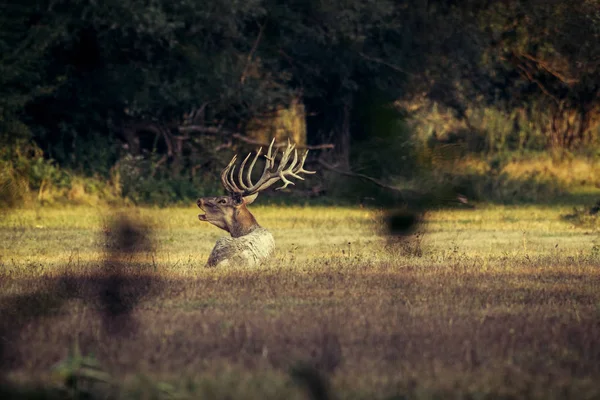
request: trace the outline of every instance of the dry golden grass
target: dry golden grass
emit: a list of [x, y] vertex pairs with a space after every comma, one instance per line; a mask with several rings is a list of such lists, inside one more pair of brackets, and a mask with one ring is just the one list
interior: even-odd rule
[[[600, 184], [600, 162], [596, 160], [592, 160], [584, 158], [576, 158], [561, 160], [554, 160], [546, 155], [538, 157], [515, 157], [511, 160], [507, 160], [505, 163], [497, 172], [501, 174], [505, 174], [511, 178], [516, 180], [523, 179], [533, 176], [553, 182], [558, 186], [567, 188], [580, 187], [593, 187]], [[491, 169], [489, 162], [483, 159], [475, 157], [463, 157], [455, 161], [452, 165], [455, 172], [461, 172], [468, 171], [482, 173], [490, 173]], [[442, 163], [442, 167], [448, 166]]]
[[[300, 363], [313, 366], [327, 376], [337, 398], [499, 398], [599, 398], [600, 386], [600, 238], [594, 224], [582, 229], [561, 218], [570, 208], [527, 206], [429, 212], [417, 234], [404, 240], [391, 240], [383, 235], [379, 212], [363, 209], [254, 207], [253, 211], [260, 223], [273, 231], [279, 249], [270, 264], [256, 269], [203, 269], [215, 239], [223, 233], [196, 220], [196, 208], [128, 209], [124, 212], [150, 226], [153, 246], [137, 254], [115, 252], [111, 244], [111, 217], [106, 210], [86, 208], [24, 210], [5, 215], [0, 222], [2, 333], [11, 350], [5, 352], [5, 369], [13, 381], [57, 383], [50, 367], [69, 356], [69, 349], [77, 342], [83, 354], [92, 354], [121, 389], [120, 397], [305, 398], [305, 392], [290, 383], [289, 370]], [[121, 267], [120, 295], [132, 308], [126, 319], [118, 322], [129, 327], [117, 334], [108, 332], [101, 299], [107, 289], [108, 270]]]

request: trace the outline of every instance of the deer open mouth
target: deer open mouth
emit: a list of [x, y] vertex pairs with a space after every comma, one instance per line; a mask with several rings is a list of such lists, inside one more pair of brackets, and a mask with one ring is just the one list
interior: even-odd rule
[[[206, 210], [204, 208], [204, 204], [202, 200], [203, 199], [199, 199], [197, 203], [197, 205], [202, 211], [206, 212]], [[205, 214], [199, 214], [197, 218], [201, 221], [207, 221], [207, 218]]]

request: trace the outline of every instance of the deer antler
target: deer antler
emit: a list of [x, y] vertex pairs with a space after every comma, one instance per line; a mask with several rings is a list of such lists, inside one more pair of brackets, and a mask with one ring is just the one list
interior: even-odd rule
[[241, 164], [237, 176], [237, 183], [235, 180], [235, 174], [237, 155], [234, 155], [232, 159], [225, 169], [221, 172], [221, 181], [226, 191], [232, 194], [238, 194], [244, 196], [248, 196], [264, 190], [281, 180], [285, 184], [275, 190], [285, 189], [289, 184], [294, 185], [294, 183], [287, 178], [291, 177], [304, 180], [298, 173], [313, 174], [317, 171], [308, 171], [304, 169], [304, 163], [308, 154], [308, 149], [299, 161], [298, 152], [295, 148], [295, 144], [291, 144], [288, 139], [288, 145], [282, 154], [278, 165], [276, 168], [277, 149], [274, 154], [272, 152], [275, 139], [273, 139], [269, 146], [267, 154], [264, 156], [266, 161], [260, 179], [255, 183], [252, 182], [251, 175], [256, 162], [262, 151], [262, 147], [257, 151], [251, 163], [249, 168], [244, 176], [244, 169], [252, 153], [248, 154]]

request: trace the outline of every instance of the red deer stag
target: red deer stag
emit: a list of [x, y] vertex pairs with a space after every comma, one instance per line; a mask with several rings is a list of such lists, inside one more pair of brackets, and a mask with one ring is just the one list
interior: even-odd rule
[[261, 176], [257, 182], [253, 184], [251, 176], [253, 168], [262, 151], [262, 147], [257, 151], [247, 171], [245, 171], [246, 164], [252, 153], [248, 154], [241, 164], [237, 176], [237, 183], [235, 179], [236, 159], [236, 154], [221, 174], [221, 181], [228, 195], [216, 197], [206, 197], [198, 199], [197, 206], [206, 213], [198, 215], [199, 220], [208, 222], [230, 233], [231, 237], [223, 237], [218, 239], [210, 255], [206, 267], [213, 267], [231, 265], [254, 266], [259, 265], [271, 255], [275, 246], [274, 238], [269, 231], [261, 227], [246, 206], [252, 204], [260, 192], [266, 189], [281, 180], [284, 184], [275, 190], [283, 189], [293, 183], [287, 178], [291, 177], [304, 180], [299, 174], [312, 174], [316, 172], [302, 169], [309, 150], [299, 159], [297, 148], [288, 142], [287, 148], [283, 152], [277, 166], [276, 164], [277, 150], [273, 153], [274, 138], [265, 157], [265, 165]]

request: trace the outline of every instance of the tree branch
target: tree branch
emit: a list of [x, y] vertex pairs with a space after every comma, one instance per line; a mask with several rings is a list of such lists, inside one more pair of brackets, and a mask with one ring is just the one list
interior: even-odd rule
[[[230, 135], [234, 138], [247, 143], [260, 146], [267, 147], [271, 144], [269, 143], [263, 142], [249, 138], [247, 136], [237, 133], [233, 133]], [[307, 145], [296, 144], [296, 148], [300, 149], [315, 150], [322, 150], [331, 149], [335, 148], [334, 144]], [[278, 148], [288, 146], [284, 143], [278, 143], [272, 147]]]
[[527, 79], [534, 83], [541, 89], [543, 93], [550, 97], [557, 105], [560, 102], [557, 97], [550, 93], [548, 89], [537, 79], [533, 77], [533, 76], [523, 65], [519, 64], [516, 64], [517, 68], [521, 70]]
[[249, 67], [253, 56], [256, 51], [262, 37], [262, 36], [266, 22], [260, 26], [260, 29], [257, 37], [254, 43], [252, 48], [247, 57], [246, 63], [243, 70], [240, 81], [242, 85], [245, 83], [245, 80], [247, 76]]
[[215, 134], [222, 133], [222, 131], [220, 128], [211, 126], [192, 125], [188, 125], [186, 126], [179, 126], [178, 128], [179, 132], [184, 133], [194, 132], [201, 133]]
[[[250, 138], [240, 133], [226, 131], [216, 127], [210, 127], [204, 126], [192, 125], [190, 126], [181, 126], [178, 128], [181, 133], [187, 133], [191, 132], [206, 133], [214, 135], [222, 134], [246, 143], [259, 146], [267, 147], [271, 144]], [[323, 150], [335, 148], [334, 144], [306, 145], [298, 144], [295, 147], [299, 149], [318, 150]], [[287, 146], [287, 143], [277, 143], [273, 147], [278, 148]]]
[[386, 184], [377, 179], [364, 174], [358, 173], [353, 172], [339, 169], [320, 159], [319, 158], [318, 162], [327, 169], [342, 175], [358, 178], [368, 181], [380, 187], [397, 192], [404, 192], [404, 190]]
[[572, 78], [568, 78], [560, 73], [551, 69], [545, 61], [539, 59], [528, 54], [519, 52], [518, 55], [527, 59], [537, 64], [539, 67], [558, 79], [563, 83], [569, 86], [574, 83], [580, 82], [578, 81], [580, 80]]
[[[403, 189], [386, 184], [377, 179], [364, 174], [357, 173], [349, 171], [341, 170], [329, 164], [321, 159], [318, 159], [319, 164], [336, 173], [347, 176], [362, 179], [372, 183], [380, 187], [394, 192], [400, 194], [404, 202], [413, 201], [418, 201], [436, 196], [432, 193], [429, 194], [410, 189]], [[474, 209], [474, 206], [468, 203], [468, 199], [463, 194], [456, 194], [455, 198], [444, 200], [452, 203], [457, 202]]]
[[416, 75], [402, 68], [383, 60], [382, 59], [370, 56], [362, 52], [359, 52], [359, 55], [365, 59], [372, 62], [376, 63], [381, 64], [396, 71], [413, 77], [416, 76]]

